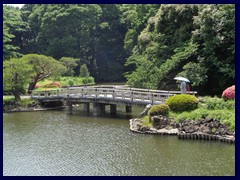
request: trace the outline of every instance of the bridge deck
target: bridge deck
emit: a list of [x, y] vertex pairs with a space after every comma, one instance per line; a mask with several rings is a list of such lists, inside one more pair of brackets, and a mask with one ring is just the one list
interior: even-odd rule
[[[64, 101], [64, 100], [73, 102], [77, 103], [86, 102], [96, 102], [108, 104], [119, 104], [121, 103], [125, 104], [138, 105], [155, 104], [159, 104], [164, 103], [167, 98], [176, 94], [180, 94], [180, 91], [173, 91], [153, 90], [145, 89], [131, 88], [124, 86], [85, 86], [83, 87], [76, 87], [62, 88], [61, 90], [39, 91], [33, 91], [31, 97], [38, 100], [47, 102], [54, 101]], [[192, 91], [188, 94], [197, 94], [197, 92], [192, 92]]]

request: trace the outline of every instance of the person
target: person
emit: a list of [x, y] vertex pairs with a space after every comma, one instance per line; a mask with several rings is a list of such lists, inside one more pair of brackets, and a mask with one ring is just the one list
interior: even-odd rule
[[181, 81], [180, 90], [181, 88], [181, 94], [186, 94], [187, 93], [186, 86], [186, 82], [185, 81]]
[[190, 84], [187, 84], [186, 89], [188, 94], [190, 91]]

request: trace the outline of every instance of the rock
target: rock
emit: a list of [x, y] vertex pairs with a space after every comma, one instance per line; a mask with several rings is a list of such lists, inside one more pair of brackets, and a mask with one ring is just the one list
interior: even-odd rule
[[204, 125], [203, 124], [200, 128], [200, 130], [203, 134], [204, 133], [210, 134], [211, 132], [210, 128], [208, 126]]
[[213, 120], [213, 118], [205, 118], [205, 122], [208, 123], [212, 122]]
[[219, 135], [225, 135], [227, 133], [227, 129], [223, 128], [218, 128], [217, 131]]
[[146, 126], [143, 127], [142, 128], [141, 126], [140, 131], [145, 132], [150, 130], [150, 128]]
[[220, 121], [218, 120], [214, 120], [213, 122], [213, 126], [214, 128], [218, 128], [220, 124]]
[[149, 105], [146, 105], [145, 109], [140, 113], [139, 118], [143, 117], [148, 114], [149, 109], [153, 106], [151, 104], [147, 104]]

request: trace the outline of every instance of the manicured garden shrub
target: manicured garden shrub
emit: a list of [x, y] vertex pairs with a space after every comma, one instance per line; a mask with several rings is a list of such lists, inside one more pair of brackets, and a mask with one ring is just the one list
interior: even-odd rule
[[46, 88], [60, 88], [63, 86], [58, 82], [53, 82], [46, 84], [43, 86], [41, 87]]
[[198, 102], [199, 102], [198, 98], [195, 97], [195, 96], [187, 94], [181, 94], [173, 96], [172, 96], [167, 99], [165, 103], [167, 104], [172, 111], [180, 111], [178, 112], [184, 111], [193, 110], [197, 108], [198, 106]]
[[74, 81], [71, 79], [68, 80], [68, 85], [70, 86], [74, 86]]
[[235, 99], [235, 85], [234, 85], [230, 87], [229, 87], [225, 90], [223, 91], [222, 96], [222, 97], [224, 100]]
[[165, 104], [158, 104], [160, 105], [156, 105], [152, 106], [148, 112], [148, 116], [153, 117], [151, 116], [160, 115], [168, 116], [169, 112], [169, 106]]
[[94, 84], [94, 78], [92, 77], [86, 77], [82, 78], [83, 85], [84, 84]]

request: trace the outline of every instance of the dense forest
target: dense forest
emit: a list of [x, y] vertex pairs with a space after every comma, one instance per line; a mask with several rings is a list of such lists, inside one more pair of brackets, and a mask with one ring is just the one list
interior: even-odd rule
[[[133, 87], [169, 90], [178, 90], [178, 85], [173, 78], [177, 76], [187, 77], [191, 82], [191, 89], [202, 95], [221, 95], [222, 91], [235, 83], [235, 4], [192, 4], [184, 5], [178, 4], [164, 5], [150, 4], [30, 4], [25, 4], [21, 9], [10, 6], [3, 6], [3, 59], [5, 68], [12, 58], [19, 68], [17, 70], [21, 75], [21, 69], [28, 69], [19, 60], [33, 61], [31, 57], [36, 58], [34, 63], [38, 63], [42, 60], [47, 63], [54, 60], [54, 69], [58, 68], [67, 75], [79, 76], [81, 66], [86, 65], [89, 70], [90, 75], [94, 77], [96, 82], [110, 82], [125, 81], [129, 85]], [[32, 54], [38, 54], [38, 58]]]

